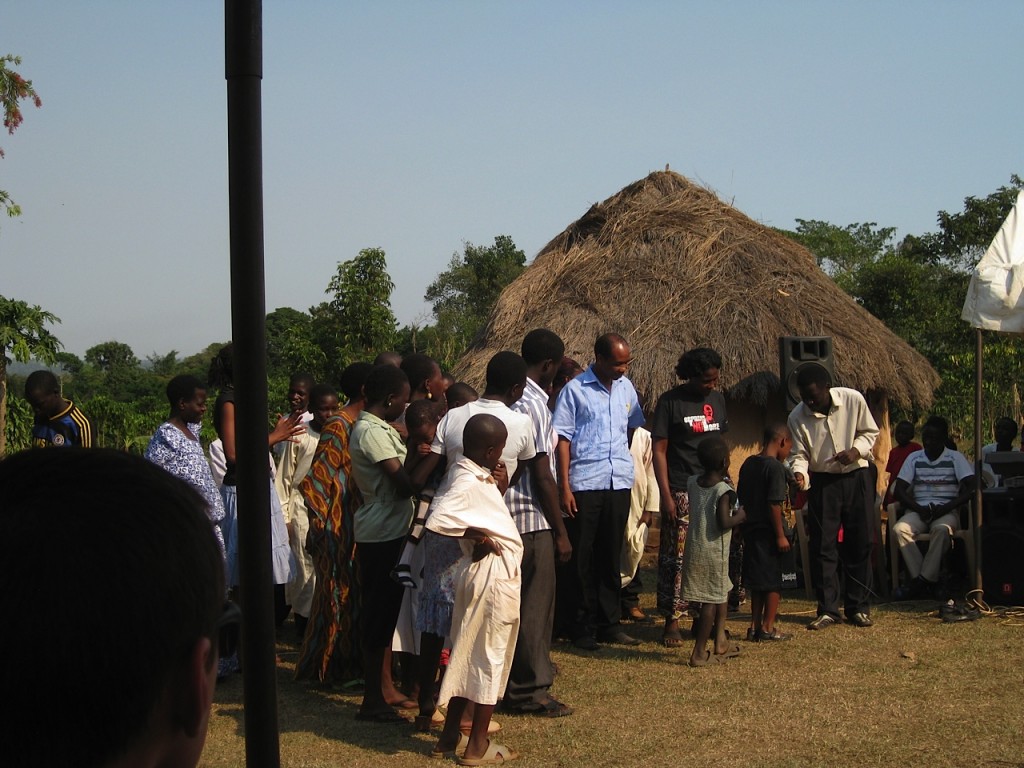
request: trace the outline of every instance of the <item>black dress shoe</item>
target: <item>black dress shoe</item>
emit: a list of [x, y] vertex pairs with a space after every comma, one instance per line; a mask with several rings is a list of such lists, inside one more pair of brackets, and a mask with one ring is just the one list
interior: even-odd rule
[[593, 636], [585, 635], [573, 640], [573, 645], [578, 649], [590, 651], [599, 649], [601, 647]]
[[873, 626], [873, 622], [866, 612], [858, 612], [849, 617], [848, 616], [848, 621], [855, 626], [864, 628]]
[[806, 629], [811, 630], [820, 630], [825, 629], [837, 623], [836, 619], [827, 614], [822, 614], [806, 625]]
[[605, 643], [632, 646], [637, 646], [641, 644], [641, 640], [633, 637], [620, 630], [611, 632], [603, 633], [597, 637], [599, 641]]

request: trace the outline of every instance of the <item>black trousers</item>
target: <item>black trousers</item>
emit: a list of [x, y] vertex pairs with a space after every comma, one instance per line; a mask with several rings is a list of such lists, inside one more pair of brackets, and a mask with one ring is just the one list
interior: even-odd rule
[[[871, 559], [872, 538], [871, 527], [875, 490], [871, 472], [867, 469], [859, 469], [845, 474], [811, 473], [808, 506], [810, 571], [816, 593], [818, 615], [828, 614], [839, 621], [840, 584], [838, 566], [842, 562], [844, 577], [843, 604], [847, 618], [858, 612], [868, 612], [872, 578]], [[843, 542], [838, 543], [840, 524], [843, 530]]]
[[620, 596], [621, 585], [620, 566], [621, 552], [630, 505], [631, 489], [616, 490], [584, 491], [574, 493], [577, 507], [578, 539], [577, 566], [582, 589], [586, 622], [588, 627], [599, 635], [612, 629], [618, 625], [621, 617]]
[[579, 539], [579, 529], [578, 518], [565, 518], [563, 520], [569, 540], [572, 546], [572, 555], [567, 563], [556, 562], [556, 575], [554, 636], [567, 638], [574, 641], [587, 634], [583, 613], [583, 596], [578, 567]]
[[524, 550], [521, 568], [522, 576], [520, 622], [516, 647], [504, 698], [505, 705], [515, 708], [542, 704], [546, 699], [554, 678], [550, 652], [555, 603], [555, 555], [553, 534], [551, 529], [521, 534]]
[[362, 646], [365, 653], [368, 649], [391, 646], [391, 641], [400, 611], [405, 588], [389, 576], [398, 560], [406, 537], [402, 537], [391, 541], [358, 544], [356, 548], [356, 563], [359, 570], [361, 588]]

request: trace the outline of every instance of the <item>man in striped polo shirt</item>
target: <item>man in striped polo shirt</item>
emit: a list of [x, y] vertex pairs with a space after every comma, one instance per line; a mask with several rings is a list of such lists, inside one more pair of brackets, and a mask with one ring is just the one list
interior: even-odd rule
[[[959, 508], [968, 503], [974, 492], [974, 468], [960, 452], [947, 448], [948, 424], [944, 418], [932, 416], [922, 429], [923, 449], [909, 455], [899, 473], [895, 484], [894, 495], [906, 511], [893, 526], [892, 530], [912, 581], [906, 589], [897, 591], [896, 598], [917, 598], [935, 594], [939, 579], [942, 557], [950, 549], [953, 532], [959, 528]], [[912, 537], [925, 532], [931, 533], [927, 554], [922, 556]]]
[[515, 654], [503, 704], [507, 711], [550, 717], [570, 715], [573, 709], [549, 695], [554, 675], [550, 655], [555, 599], [555, 559], [566, 562], [571, 558], [572, 548], [561, 516], [557, 485], [554, 478], [554, 447], [557, 439], [553, 430], [547, 391], [562, 360], [565, 345], [556, 334], [546, 329], [537, 329], [527, 333], [520, 349], [527, 366], [527, 381], [521, 398], [511, 406], [513, 410], [528, 416], [532, 423], [536, 456], [527, 463], [517, 482], [509, 488], [505, 498], [524, 544], [519, 631]]

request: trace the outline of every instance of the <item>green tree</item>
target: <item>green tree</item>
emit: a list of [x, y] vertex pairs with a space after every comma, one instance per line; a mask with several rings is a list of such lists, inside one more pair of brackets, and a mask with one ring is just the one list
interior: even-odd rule
[[0, 455], [4, 455], [6, 443], [7, 366], [15, 360], [24, 363], [34, 359], [51, 366], [56, 362], [56, 356], [63, 345], [45, 326], [60, 322], [59, 318], [38, 306], [0, 296]]
[[797, 225], [795, 231], [780, 230], [803, 245], [814, 254], [819, 266], [843, 289], [850, 292], [855, 274], [863, 267], [893, 251], [893, 239], [896, 229], [891, 227], [878, 227], [876, 223], [857, 223], [841, 227], [823, 221], [796, 219]]
[[391, 308], [390, 300], [394, 284], [387, 270], [385, 252], [377, 248], [362, 249], [356, 258], [338, 263], [336, 274], [331, 279], [325, 292], [331, 296], [330, 300], [310, 309], [314, 340], [324, 356], [326, 374], [335, 382], [347, 363], [359, 360], [372, 360], [378, 353], [395, 348], [397, 323]]
[[428, 355], [437, 361], [443, 370], [450, 372], [466, 349], [456, 337], [442, 333], [437, 325], [413, 323], [402, 327], [398, 333], [398, 338], [395, 349], [401, 354], [422, 353]]
[[[893, 229], [862, 223], [841, 227], [826, 222], [798, 220], [797, 230], [788, 234], [811, 250], [822, 267], [846, 292], [927, 358], [942, 378], [932, 411], [947, 418], [960, 438], [973, 432], [974, 370], [974, 332], [959, 318], [973, 269], [993, 239], [1024, 184], [1015, 174], [1010, 184], [983, 198], [967, 197], [961, 212], [938, 212], [938, 232], [907, 236], [896, 245], [892, 245]], [[1020, 422], [1019, 358], [1021, 342], [1015, 337], [1002, 334], [985, 335], [984, 425], [989, 431], [995, 418], [1006, 413]], [[915, 420], [922, 414], [895, 414]]]
[[178, 366], [178, 362], [177, 358], [178, 354], [177, 350], [173, 350], [163, 355], [158, 354], [155, 351], [146, 357], [146, 362], [151, 372], [163, 378], [169, 379], [176, 375]]
[[499, 235], [491, 246], [478, 246], [466, 241], [462, 255], [454, 253], [448, 267], [426, 289], [425, 300], [432, 303], [438, 336], [457, 349], [456, 358], [462, 354], [478, 333], [482, 331], [501, 291], [524, 271], [526, 259], [524, 252], [516, 247], [510, 236]]
[[109, 372], [121, 368], [136, 368], [140, 362], [129, 345], [115, 341], [108, 341], [95, 345], [85, 351], [85, 362], [90, 364], [105, 372]]
[[323, 381], [327, 373], [327, 358], [324, 352], [317, 344], [313, 327], [313, 318], [308, 314], [289, 307], [281, 307], [268, 314], [266, 318], [267, 361], [268, 378], [286, 378], [296, 372], [309, 372], [319, 381]]
[[[24, 119], [20, 106], [21, 101], [30, 100], [38, 109], [42, 103], [34, 88], [31, 80], [26, 80], [10, 66], [21, 66], [21, 57], [6, 55], [0, 58], [0, 100], [3, 104], [4, 116], [4, 125], [9, 135], [13, 135]], [[20, 215], [21, 209], [10, 197], [6, 191], [0, 189], [0, 205], [5, 209], [8, 216], [13, 217]], [[0, 158], [4, 158], [4, 152], [0, 147]], [[2, 430], [0, 430], [0, 440], [2, 440]]]

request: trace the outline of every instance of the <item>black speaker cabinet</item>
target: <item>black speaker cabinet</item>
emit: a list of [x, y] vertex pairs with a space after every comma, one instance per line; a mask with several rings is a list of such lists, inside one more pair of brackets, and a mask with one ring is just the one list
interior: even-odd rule
[[1010, 526], [991, 526], [987, 524], [982, 527], [982, 578], [985, 600], [989, 605], [1012, 606], [1024, 606], [1024, 526], [1017, 524]]
[[831, 378], [832, 386], [836, 385], [833, 357], [833, 345], [831, 337], [779, 337], [780, 374], [786, 407], [791, 408], [800, 402], [799, 391], [796, 384], [797, 376], [800, 370], [810, 364], [816, 364], [826, 368]]

